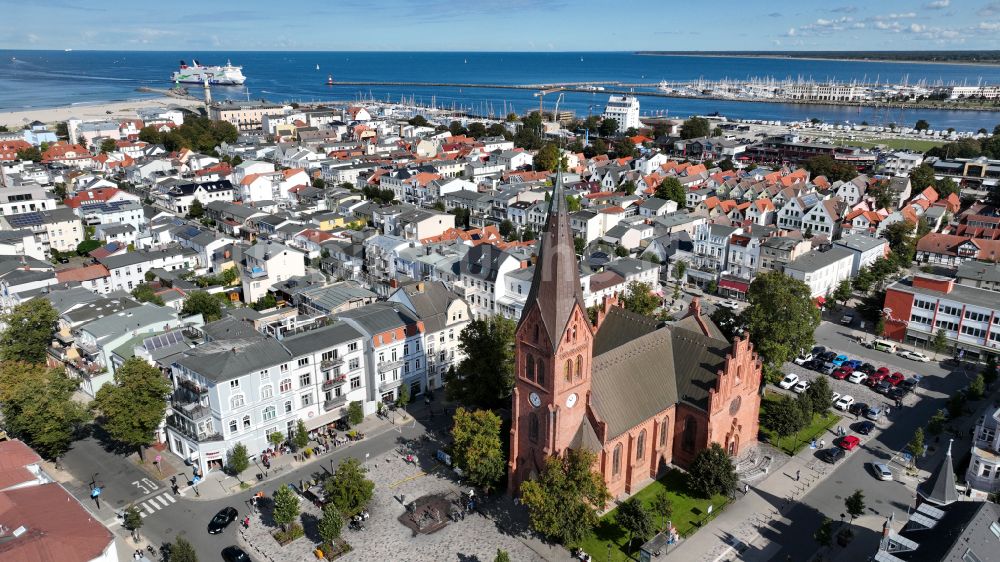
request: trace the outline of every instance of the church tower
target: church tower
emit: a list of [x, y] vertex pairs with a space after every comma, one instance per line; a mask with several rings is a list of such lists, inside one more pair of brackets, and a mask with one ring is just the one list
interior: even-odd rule
[[515, 336], [515, 374], [510, 451], [508, 466], [509, 492], [515, 494], [521, 482], [539, 473], [547, 457], [562, 454], [573, 442], [586, 418], [587, 401], [591, 386], [591, 367], [593, 334], [583, 299], [572, 231], [570, 227], [561, 174], [559, 174], [551, 197], [545, 225], [540, 237], [533, 280]]

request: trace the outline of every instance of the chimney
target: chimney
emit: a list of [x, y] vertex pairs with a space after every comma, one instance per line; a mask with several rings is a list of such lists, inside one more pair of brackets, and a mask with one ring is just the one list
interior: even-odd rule
[[617, 295], [612, 294], [604, 297], [600, 306], [597, 312], [597, 316], [595, 320], [595, 330], [599, 329], [604, 320], [609, 313], [612, 307], [619, 306]]
[[689, 311], [687, 316], [693, 316], [700, 329], [704, 335], [711, 336], [710, 330], [702, 317], [699, 297], [694, 297], [689, 306]]

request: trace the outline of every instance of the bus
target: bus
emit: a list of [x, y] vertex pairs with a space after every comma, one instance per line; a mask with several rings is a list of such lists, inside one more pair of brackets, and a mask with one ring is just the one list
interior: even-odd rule
[[891, 341], [883, 339], [876, 339], [872, 341], [871, 347], [876, 350], [894, 354], [897, 350], [897, 344]]

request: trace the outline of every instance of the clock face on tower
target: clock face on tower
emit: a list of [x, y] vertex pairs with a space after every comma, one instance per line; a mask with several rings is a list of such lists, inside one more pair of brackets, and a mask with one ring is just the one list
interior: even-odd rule
[[575, 394], [570, 394], [566, 399], [566, 406], [567, 408], [571, 408], [576, 404], [577, 400], [577, 394], [573, 393]]
[[541, 402], [541, 400], [538, 394], [534, 392], [532, 392], [529, 396], [529, 400], [532, 405], [532, 406], [536, 407], [540, 406]]

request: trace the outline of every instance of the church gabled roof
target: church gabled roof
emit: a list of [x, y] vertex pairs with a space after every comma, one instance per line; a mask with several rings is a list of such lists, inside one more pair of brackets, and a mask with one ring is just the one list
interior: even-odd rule
[[941, 464], [930, 476], [927, 480], [918, 485], [917, 490], [918, 494], [928, 502], [938, 506], [945, 506], [959, 500], [955, 485], [955, 478], [951, 452], [952, 440], [950, 440], [946, 455]]
[[[570, 227], [561, 174], [559, 174], [550, 201], [545, 225], [539, 239], [539, 250], [532, 283], [526, 302], [526, 311], [536, 305], [553, 350], [557, 349], [562, 334], [577, 303], [586, 311], [579, 278], [578, 263], [573, 240], [574, 236]], [[522, 320], [528, 316], [524, 314]]]

